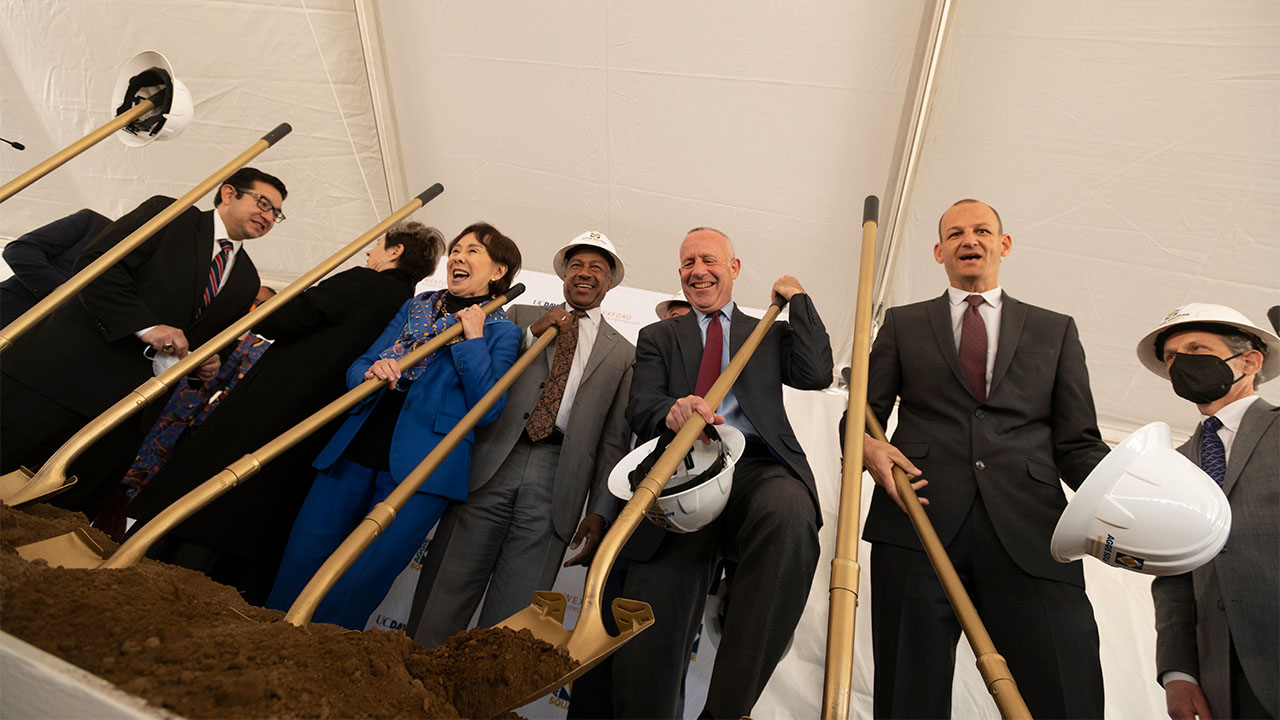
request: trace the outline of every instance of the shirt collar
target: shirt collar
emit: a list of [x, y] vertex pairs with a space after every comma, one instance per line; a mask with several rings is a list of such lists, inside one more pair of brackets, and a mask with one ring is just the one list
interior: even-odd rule
[[[586, 313], [585, 317], [590, 321], [593, 326], [598, 326], [599, 323], [602, 317], [602, 310], [600, 306], [597, 306], [588, 310], [584, 311]], [[575, 308], [566, 301], [562, 306], [565, 311], [572, 313]]]
[[[982, 296], [986, 302], [996, 309], [1000, 308], [1002, 302], [1003, 296], [1002, 290], [998, 286], [987, 291], [978, 294]], [[954, 306], [963, 304], [968, 296], [975, 294], [952, 286], [948, 286], [947, 291], [950, 304]]]
[[233, 252], [237, 252], [243, 242], [230, 239], [224, 223], [221, 217], [221, 214], [216, 207], [213, 213], [213, 237], [215, 244], [214, 251], [217, 252], [217, 241], [225, 239], [233, 243]]
[[[722, 312], [727, 319], [731, 319], [736, 307], [734, 301], [731, 300], [718, 310]], [[696, 313], [700, 325], [704, 324], [709, 313], [701, 311], [694, 307], [692, 312]]]
[[[1260, 396], [1254, 394], [1235, 401], [1222, 408], [1214, 415], [1222, 422], [1223, 426], [1234, 433], [1238, 432], [1239, 426], [1246, 411]], [[1202, 421], [1208, 417], [1202, 415]]]

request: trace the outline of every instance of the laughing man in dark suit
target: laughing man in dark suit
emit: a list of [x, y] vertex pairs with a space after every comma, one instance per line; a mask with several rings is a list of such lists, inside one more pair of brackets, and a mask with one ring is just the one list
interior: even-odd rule
[[994, 208], [975, 200], [960, 200], [943, 213], [933, 257], [945, 270], [951, 287], [938, 298], [889, 310], [871, 351], [868, 403], [883, 424], [899, 399], [898, 424], [890, 444], [866, 439], [865, 461], [877, 484], [863, 535], [871, 544], [872, 627], [875, 664], [874, 707], [875, 717], [945, 717], [950, 714], [951, 682], [960, 626], [899, 502], [889, 470], [895, 462], [909, 471], [928, 503], [928, 514], [1034, 717], [1102, 717], [1103, 689], [1097, 629], [1085, 590], [1081, 563], [1059, 564], [1049, 554], [1049, 540], [1066, 502], [1059, 478], [1076, 488], [1109, 449], [1100, 439], [1082, 348], [1072, 318], [1023, 303], [1002, 292], [997, 281], [1001, 263], [1013, 247]]
[[782, 656], [805, 605], [819, 553], [817, 534], [820, 516], [814, 477], [783, 409], [782, 385], [815, 391], [831, 384], [833, 367], [829, 338], [810, 298], [796, 279], [787, 275], [776, 280], [771, 293], [790, 301], [790, 322], [774, 322], [715, 415], [696, 391], [706, 338], [716, 322], [721, 336], [718, 369], [722, 369], [758, 323], [734, 305], [731, 290], [742, 266], [727, 235], [707, 227], [689, 231], [680, 248], [680, 282], [694, 312], [645, 327], [639, 334], [627, 418], [642, 441], [679, 428], [695, 411], [712, 423], [729, 423], [747, 436], [745, 455], [735, 462], [733, 492], [719, 518], [697, 532], [677, 535], [645, 523], [628, 544], [629, 565], [623, 596], [650, 602], [659, 625], [632, 640], [616, 654], [613, 666], [617, 717], [675, 717], [685, 663], [700, 623], [718, 559], [737, 561], [733, 599], [727, 614], [702, 717], [737, 718], [749, 714]]

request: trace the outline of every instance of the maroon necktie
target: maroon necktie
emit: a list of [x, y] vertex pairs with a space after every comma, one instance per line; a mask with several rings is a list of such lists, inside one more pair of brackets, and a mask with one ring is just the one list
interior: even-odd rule
[[220, 289], [226, 265], [232, 254], [233, 244], [228, 240], [218, 240], [220, 250], [213, 259], [205, 287], [202, 295], [200, 304], [196, 312], [197, 318], [207, 308]]
[[968, 307], [964, 310], [959, 348], [960, 361], [966, 378], [980, 404], [986, 402], [987, 333], [985, 323], [977, 308], [985, 301], [981, 295], [974, 294], [965, 298]]
[[721, 311], [716, 311], [710, 315], [710, 321], [706, 334], [703, 354], [696, 383], [695, 394], [703, 398], [718, 378], [721, 371], [721, 365], [723, 350], [723, 333], [720, 321]]

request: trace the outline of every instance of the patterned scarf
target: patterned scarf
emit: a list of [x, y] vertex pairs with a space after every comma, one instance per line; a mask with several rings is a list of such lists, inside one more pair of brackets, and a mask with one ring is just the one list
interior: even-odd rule
[[[397, 340], [388, 348], [379, 354], [380, 358], [397, 360], [456, 323], [456, 315], [448, 313], [445, 307], [446, 289], [418, 295], [411, 300], [407, 320]], [[412, 382], [422, 375], [438, 353], [433, 353], [402, 373], [401, 384]], [[508, 319], [504, 309], [500, 308], [487, 315], [486, 324]], [[450, 345], [465, 339], [460, 335], [451, 341]]]

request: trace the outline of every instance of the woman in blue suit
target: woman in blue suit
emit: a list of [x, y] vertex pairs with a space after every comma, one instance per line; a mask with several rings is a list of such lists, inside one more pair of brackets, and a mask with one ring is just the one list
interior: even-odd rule
[[[467, 228], [448, 246], [447, 290], [423, 293], [407, 301], [373, 345], [346, 371], [349, 388], [373, 377], [388, 381], [388, 388], [354, 408], [313, 465], [320, 470], [296, 520], [267, 606], [286, 611], [315, 572], [369, 511], [392, 492], [515, 362], [522, 334], [500, 309], [486, 317], [480, 306], [509, 288], [522, 260], [517, 245], [488, 224], [478, 223]], [[467, 434], [387, 527], [335, 585], [314, 613], [313, 620], [360, 630], [450, 502], [466, 500], [473, 433]], [[396, 360], [455, 323], [461, 323], [464, 335], [401, 374]], [[480, 419], [480, 426], [496, 421], [505, 406], [505, 396]]]

